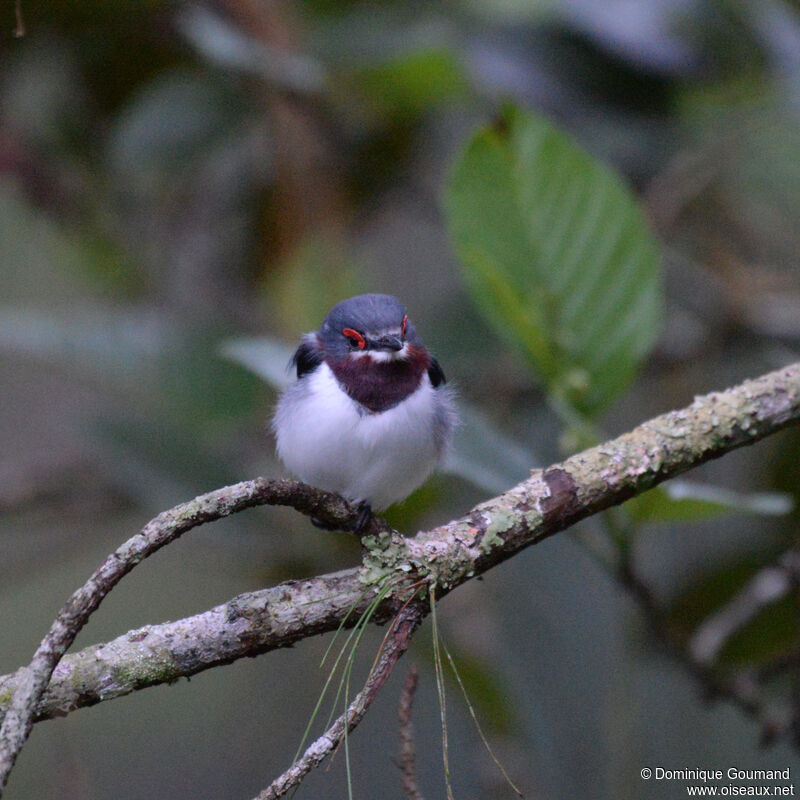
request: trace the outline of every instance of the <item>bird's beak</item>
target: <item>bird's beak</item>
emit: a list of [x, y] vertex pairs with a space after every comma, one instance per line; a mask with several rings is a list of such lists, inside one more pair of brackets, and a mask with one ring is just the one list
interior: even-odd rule
[[403, 348], [404, 344], [402, 340], [396, 336], [386, 335], [371, 341], [372, 347], [376, 349], [393, 351], [395, 352], [399, 351]]

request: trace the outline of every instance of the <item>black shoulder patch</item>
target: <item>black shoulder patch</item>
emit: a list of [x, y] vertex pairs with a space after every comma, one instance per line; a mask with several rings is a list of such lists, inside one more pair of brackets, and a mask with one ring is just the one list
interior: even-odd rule
[[292, 363], [296, 368], [297, 377], [299, 378], [308, 373], [313, 371], [324, 359], [323, 355], [314, 345], [307, 341], [303, 341], [295, 352], [292, 358]]
[[433, 387], [437, 387], [442, 384], [446, 384], [446, 377], [441, 367], [436, 359], [432, 359], [431, 365], [428, 369], [428, 375]]

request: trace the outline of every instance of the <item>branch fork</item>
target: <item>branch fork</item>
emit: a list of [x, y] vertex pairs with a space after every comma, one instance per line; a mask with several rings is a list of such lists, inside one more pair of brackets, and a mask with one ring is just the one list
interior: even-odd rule
[[[358, 522], [358, 510], [342, 498], [293, 481], [253, 479], [203, 495], [159, 515], [106, 559], [85, 584], [65, 603], [29, 665], [13, 675], [0, 677], [0, 794], [35, 721], [243, 657], [264, 652], [341, 626], [355, 605], [356, 614], [376, 595], [363, 591], [390, 575], [397, 581], [399, 597], [420, 580], [436, 586], [437, 598], [515, 554], [578, 521], [625, 500], [708, 460], [757, 441], [800, 421], [800, 362], [722, 392], [716, 392], [696, 399], [686, 408], [653, 418], [632, 431], [545, 469], [535, 469], [527, 480], [474, 508], [467, 515], [407, 539], [373, 517], [364, 535], [365, 551], [361, 567], [242, 595], [227, 604], [180, 622], [148, 627], [61, 660], [74, 638], [106, 595], [140, 561], [196, 526], [261, 504], [292, 506], [302, 513], [352, 531]], [[361, 693], [338, 723], [344, 731], [359, 721], [429, 609], [423, 602], [409, 604], [398, 617], [395, 630]], [[108, 675], [85, 669], [88, 652], [106, 649], [101, 665], [116, 666], [115, 674], [126, 674], [117, 667], [130, 666], [128, 684], [106, 690]], [[144, 677], [141, 652], [150, 653], [151, 662], [162, 656], [170, 668]], [[389, 596], [378, 609], [373, 619], [379, 622], [397, 614], [398, 602]], [[192, 653], [182, 650], [176, 639], [185, 638], [187, 625], [193, 631]], [[262, 797], [279, 796], [271, 786]], [[340, 734], [329, 731], [331, 743]], [[183, 637], [174, 634], [183, 625]], [[319, 743], [318, 752], [330, 752]]]

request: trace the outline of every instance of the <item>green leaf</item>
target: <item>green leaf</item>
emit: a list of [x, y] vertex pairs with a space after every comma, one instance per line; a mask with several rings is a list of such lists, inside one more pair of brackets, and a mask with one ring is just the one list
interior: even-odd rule
[[498, 124], [481, 130], [471, 140], [453, 168], [444, 197], [448, 226], [474, 301], [498, 333], [523, 352], [548, 389], [585, 415], [594, 415], [610, 404], [627, 386], [655, 339], [662, 301], [658, 275], [659, 250], [633, 195], [616, 174], [595, 160], [545, 119], [509, 107]]
[[440, 104], [467, 95], [468, 85], [462, 69], [454, 55], [447, 49], [423, 49], [374, 65], [362, 68], [354, 76], [359, 91], [375, 112], [399, 119], [415, 117]]
[[626, 506], [636, 521], [644, 523], [702, 520], [728, 513], [746, 513], [777, 516], [789, 513], [793, 507], [793, 500], [790, 495], [780, 492], [741, 493], [719, 487], [678, 480], [673, 480], [630, 500]]
[[293, 377], [289, 368], [294, 348], [267, 337], [257, 338], [237, 338], [229, 339], [222, 343], [220, 350], [222, 356], [246, 368], [277, 390], [284, 390], [292, 381]]

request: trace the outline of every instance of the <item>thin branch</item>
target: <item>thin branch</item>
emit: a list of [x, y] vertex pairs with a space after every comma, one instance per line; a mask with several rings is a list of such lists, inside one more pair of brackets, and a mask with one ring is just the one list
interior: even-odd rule
[[[110, 590], [141, 561], [192, 528], [254, 506], [268, 504], [293, 506], [301, 512], [328, 520], [351, 530], [357, 519], [357, 512], [338, 496], [325, 493], [303, 484], [289, 481], [271, 481], [260, 478], [215, 491], [178, 506], [157, 516], [136, 535], [107, 557], [84, 585], [74, 593], [60, 611], [29, 665], [18, 670], [14, 678], [15, 689], [13, 697], [6, 710], [0, 734], [0, 795], [16, 759], [30, 732], [39, 702], [49, 682], [54, 669], [79, 632]], [[382, 523], [372, 520], [371, 524], [378, 532]]]
[[[406, 583], [398, 581], [399, 593], [419, 579], [436, 585], [439, 599], [449, 591], [526, 548], [603, 509], [613, 506], [693, 467], [742, 446], [753, 443], [800, 420], [800, 362], [728, 390], [698, 398], [685, 409], [664, 414], [611, 441], [585, 451], [543, 470], [533, 470], [530, 478], [446, 525], [406, 539], [375, 521], [363, 541], [367, 547], [361, 568], [342, 574], [336, 582], [336, 592], [358, 596], [388, 574], [405, 576]], [[6, 714], [0, 736], [0, 787], [4, 786], [15, 759], [28, 734], [55, 665], [108, 591], [143, 558], [193, 527], [253, 506], [268, 503], [288, 505], [351, 530], [358, 515], [342, 499], [293, 482], [256, 479], [212, 492], [160, 515], [107, 559], [85, 585], [66, 603], [30, 664], [3, 682], [14, 685], [13, 701], [0, 696]], [[303, 590], [321, 606], [324, 619], [341, 621], [346, 614], [328, 585], [331, 575], [302, 581]], [[292, 642], [331, 628], [305, 624], [302, 612], [283, 624], [283, 640]], [[374, 620], [386, 620], [398, 601], [387, 597]], [[270, 609], [264, 608], [262, 621], [267, 639], [274, 628]], [[194, 672], [221, 662], [212, 655], [203, 666], [193, 663]], [[167, 681], [185, 673], [177, 662]], [[224, 635], [236, 637], [238, 620], [232, 623]], [[274, 637], [261, 651], [278, 646]], [[302, 609], [304, 592], [297, 593], [297, 602]], [[83, 704], [78, 696], [71, 707]], [[88, 693], [98, 699], [100, 690]], [[150, 686], [161, 679], [142, 683]]]
[[347, 734], [356, 727], [385, 683], [399, 659], [407, 649], [413, 635], [423, 618], [423, 611], [421, 605], [413, 604], [404, 608], [398, 616], [376, 663], [371, 671], [363, 688], [346, 710], [325, 733], [309, 746], [301, 758], [280, 776], [266, 789], [257, 796], [256, 800], [275, 800], [300, 783], [307, 773], [316, 767], [341, 744]]
[[416, 757], [411, 712], [419, 677], [417, 669], [413, 664], [409, 669], [402, 691], [398, 706], [398, 717], [400, 725], [400, 764], [402, 772], [402, 787], [407, 800], [423, 800], [416, 779]]
[[647, 621], [651, 632], [667, 653], [683, 666], [694, 678], [703, 689], [709, 699], [718, 700], [725, 699], [759, 722], [762, 730], [762, 740], [764, 744], [773, 742], [786, 732], [786, 726], [775, 718], [774, 712], [766, 702], [756, 677], [745, 672], [729, 677], [717, 673], [707, 664], [695, 658], [691, 650], [683, 646], [676, 638], [670, 628], [666, 614], [649, 588], [634, 571], [629, 562], [622, 565], [618, 573], [620, 584], [630, 592], [640, 611]]
[[256, 75], [264, 80], [275, 89], [316, 98], [326, 88], [328, 77], [321, 63], [307, 55], [298, 53], [284, 47], [276, 47], [263, 39], [248, 34], [230, 18], [201, 5], [190, 5], [177, 14], [177, 24], [188, 41], [205, 57], [226, 67]]
[[797, 554], [789, 552], [783, 555], [777, 564], [759, 570], [753, 577], [727, 604], [704, 620], [691, 637], [689, 648], [693, 659], [702, 665], [712, 665], [727, 641], [738, 631], [757, 616], [768, 606], [786, 596], [794, 584], [799, 565]]
[[26, 34], [26, 27], [23, 14], [21, 0], [15, 0], [15, 22], [16, 22], [13, 34], [15, 38], [23, 38]]

